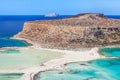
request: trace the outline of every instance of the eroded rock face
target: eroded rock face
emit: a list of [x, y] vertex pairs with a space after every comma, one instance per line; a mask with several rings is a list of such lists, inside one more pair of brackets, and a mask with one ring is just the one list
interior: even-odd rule
[[69, 49], [76, 49], [82, 47], [91, 47], [107, 45], [118, 43], [120, 40], [120, 20], [110, 19], [106, 17], [105, 18], [103, 14], [94, 14], [89, 13], [85, 14], [81, 14], [68, 18], [64, 19], [52, 20], [36, 21], [30, 22], [26, 22], [24, 25], [23, 31], [19, 33], [19, 34], [14, 37], [16, 38], [20, 38], [27, 39], [35, 43], [36, 43], [42, 47], [51, 48]]

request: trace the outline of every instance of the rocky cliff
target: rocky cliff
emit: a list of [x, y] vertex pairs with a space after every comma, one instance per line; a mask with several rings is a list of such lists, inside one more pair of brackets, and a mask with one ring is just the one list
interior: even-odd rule
[[101, 46], [105, 46], [114, 44], [118, 44], [120, 41], [120, 20], [115, 19], [111, 19], [106, 17], [102, 14], [96, 14], [88, 13], [84, 14], [79, 14], [69, 18], [53, 20], [44, 20], [28, 22], [24, 23], [24, 27], [22, 32], [13, 37], [16, 38], [21, 38], [25, 40], [26, 39], [39, 45], [42, 47], [51, 48], [71, 49], [76, 49], [82, 47], [90, 47]]

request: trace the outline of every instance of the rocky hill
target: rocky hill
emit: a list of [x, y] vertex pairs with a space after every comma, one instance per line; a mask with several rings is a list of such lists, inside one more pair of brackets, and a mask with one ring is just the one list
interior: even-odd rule
[[40, 45], [41, 47], [50, 48], [70, 49], [78, 49], [81, 47], [90, 47], [101, 46], [105, 46], [109, 45], [118, 44], [120, 41], [120, 20], [116, 19], [111, 19], [106, 17], [102, 14], [84, 13], [86, 14], [79, 14], [69, 18], [53, 20], [44, 20], [28, 22], [25, 22], [24, 26], [23, 31], [14, 36], [15, 39], [20, 38], [24, 40], [28, 40], [32, 42], [33, 43]]

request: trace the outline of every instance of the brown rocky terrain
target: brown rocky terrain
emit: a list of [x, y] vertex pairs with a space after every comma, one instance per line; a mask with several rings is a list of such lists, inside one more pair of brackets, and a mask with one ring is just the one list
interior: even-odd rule
[[42, 20], [38, 21], [26, 22], [24, 25], [23, 31], [13, 37], [16, 38], [20, 38], [27, 39], [35, 43], [36, 43], [42, 47], [51, 48], [69, 49], [77, 49], [81, 47], [90, 47], [101, 46], [105, 46], [109, 45], [118, 44], [120, 41], [120, 20], [116, 19], [111, 19], [106, 17], [102, 14], [97, 14], [88, 13], [84, 14], [79, 14], [69, 18], [53, 20]]

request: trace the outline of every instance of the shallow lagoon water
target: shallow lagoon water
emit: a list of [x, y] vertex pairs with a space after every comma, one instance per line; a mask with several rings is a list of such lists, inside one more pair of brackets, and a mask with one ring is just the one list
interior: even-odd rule
[[21, 80], [21, 75], [22, 77], [23, 73], [12, 73], [10, 74], [0, 74], [0, 80]]
[[120, 48], [102, 48], [101, 50], [101, 54], [105, 55], [106, 56], [111, 56], [111, 57], [115, 56], [117, 58], [108, 58], [104, 59], [96, 60], [85, 62], [80, 62], [70, 63], [66, 65], [69, 69], [69, 71], [65, 70], [59, 71], [61, 70], [57, 71], [57, 70], [52, 71], [48, 71], [42, 72], [37, 75], [36, 75], [35, 79], [38, 80], [120, 80]]
[[110, 57], [120, 57], [120, 48], [118, 47], [114, 48], [101, 48], [100, 50], [100, 54]]
[[[56, 52], [47, 51], [41, 50], [34, 49], [36, 50], [30, 49], [22, 50], [24, 49], [16, 50], [13, 49], [11, 50], [12, 49], [0, 52], [0, 69], [4, 70], [11, 69], [11, 70], [14, 69], [21, 69], [30, 67], [52, 59], [56, 58], [61, 57], [61, 54], [60, 54]], [[25, 42], [20, 40], [16, 40], [10, 39], [13, 35], [15, 35], [22, 30], [24, 23], [25, 22], [27, 21], [40, 20], [55, 19], [67, 17], [70, 17], [66, 15], [64, 16], [52, 17], [36, 16], [28, 16], [24, 15], [22, 16], [18, 16], [12, 15], [14, 16], [9, 16], [5, 15], [7, 16], [0, 16], [0, 49], [4, 47], [23, 47], [28, 46], [30, 45]], [[14, 74], [15, 75], [11, 74], [0, 74], [0, 80], [20, 80], [21, 75], [17, 75], [18, 73]]]
[[12, 37], [10, 36], [3, 36], [5, 37], [0, 36], [0, 48], [7, 47], [23, 47], [27, 46], [26, 47], [31, 45], [23, 41], [19, 40], [9, 39]]
[[20, 50], [13, 49], [10, 49], [6, 50], [0, 51], [0, 54], [19, 54], [20, 52]]
[[[53, 57], [53, 52], [45, 51], [40, 51], [40, 53], [39, 54], [37, 49], [37, 51], [35, 51], [31, 49], [30, 51], [28, 50], [9, 50], [2, 52], [0, 52], [0, 69], [13, 69], [26, 68], [37, 64], [48, 60], [54, 57], [58, 57], [58, 55], [54, 55]], [[15, 40], [8, 39], [11, 37], [21, 31], [24, 23], [25, 21], [38, 20], [49, 19], [53, 19], [51, 18], [46, 18], [42, 16], [0, 16], [0, 48], [5, 47], [11, 47], [15, 46], [16, 47], [29, 46], [28, 44], [23, 41]], [[79, 80], [84, 80], [81, 77], [75, 74], [72, 74], [76, 72], [76, 69], [74, 71], [75, 64], [79, 65], [79, 63], [72, 63], [67, 66], [73, 66], [73, 68], [72, 72], [65, 71], [61, 71], [65, 73], [59, 74], [62, 72], [60, 71], [49, 71], [50, 73], [46, 72], [44, 73], [42, 73], [42, 80]], [[16, 74], [0, 74], [0, 80], [20, 80], [21, 74], [19, 76], [17, 72]], [[96, 67], [94, 71], [93, 66], [92, 69], [91, 68], [91, 66], [87, 66], [86, 69], [81, 69], [85, 71], [83, 75], [86, 76], [86, 73], [87, 69], [89, 71], [88, 72], [87, 74], [91, 75], [92, 74], [98, 73], [100, 72], [96, 72]], [[88, 79], [91, 80], [99, 80], [92, 77]], [[118, 16], [112, 16], [112, 18], [117, 18], [118, 20]], [[119, 67], [118, 66], [115, 70], [115, 71], [118, 70]], [[48, 73], [49, 77], [45, 75]], [[105, 78], [101, 80], [108, 80]], [[46, 77], [45, 79], [43, 76], [43, 74]], [[89, 63], [85, 62], [85, 63], [90, 65]], [[77, 70], [78, 73], [80, 71], [78, 70]], [[61, 18], [61, 15], [60, 17], [57, 18]], [[93, 63], [97, 64], [96, 62]], [[52, 73], [55, 73], [53, 74], [49, 74]], [[46, 57], [47, 55], [48, 59]], [[16, 66], [13, 65], [17, 64], [16, 65]], [[120, 75], [117, 73], [116, 73], [116, 74]], [[38, 54], [35, 53], [37, 52]], [[117, 54], [119, 55], [118, 52]], [[91, 69], [91, 71], [89, 70], [90, 69]], [[63, 17], [65, 17], [64, 15]], [[109, 17], [111, 17], [110, 15]], [[50, 55], [52, 54], [52, 56]], [[114, 62], [116, 62], [115, 60]], [[87, 78], [86, 80], [88, 80]], [[120, 80], [119, 78], [118, 80]], [[56, 17], [55, 18], [56, 20]], [[105, 54], [106, 56], [106, 53]], [[22, 55], [23, 54], [25, 55]], [[119, 61], [118, 62], [119, 64]], [[51, 77], [52, 76], [54, 77]]]
[[108, 59], [104, 60], [97, 60], [89, 62], [83, 62], [71, 63], [66, 66], [71, 70], [69, 71], [64, 70], [62, 71], [46, 71], [38, 74], [35, 78], [37, 80], [120, 80], [120, 59], [114, 59], [116, 60], [111, 59]]
[[[20, 49], [16, 49], [12, 48], [14, 49], [8, 49], [0, 51], [0, 70], [7, 70], [22, 69], [32, 67], [32, 66], [37, 65], [44, 62], [49, 61], [49, 60], [62, 57], [62, 53], [54, 52], [45, 50], [33, 49], [27, 48], [25, 49], [21, 48], [23, 49], [18, 48]], [[23, 74], [24, 73], [13, 73], [7, 74], [7, 73], [5, 74], [0, 74], [0, 80], [21, 80], [21, 78]]]
[[33, 49], [27, 48], [25, 49], [8, 49], [4, 51], [0, 51], [0, 69], [6, 69], [4, 70], [11, 69], [21, 69], [31, 67], [35, 65], [37, 65], [44, 62], [49, 61], [49, 60], [62, 57], [62, 54], [57, 52], [54, 52], [45, 50]]

